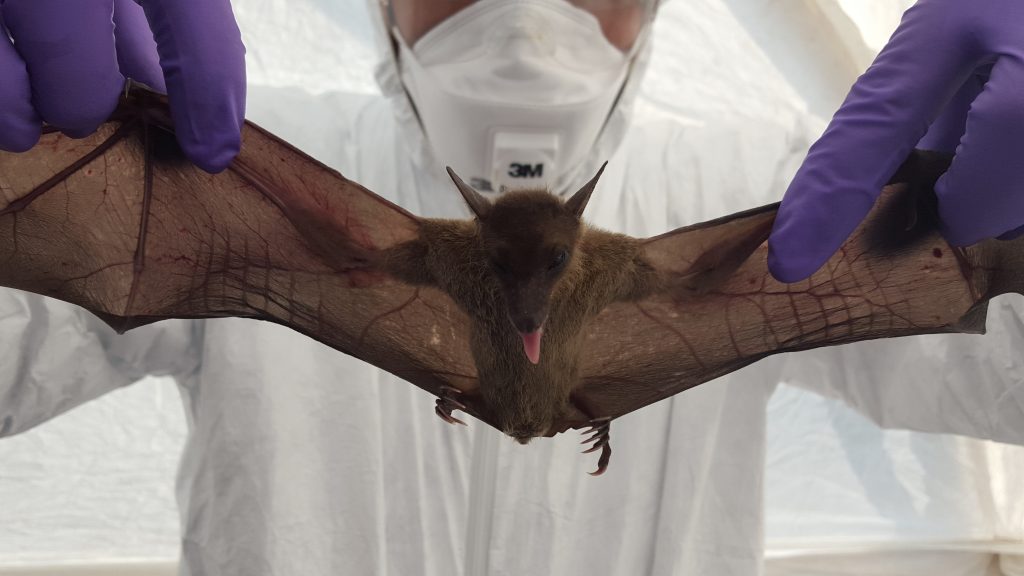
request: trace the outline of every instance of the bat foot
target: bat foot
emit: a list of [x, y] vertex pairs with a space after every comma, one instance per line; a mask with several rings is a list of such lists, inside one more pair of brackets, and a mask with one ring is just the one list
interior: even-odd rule
[[456, 424], [467, 426], [465, 422], [451, 415], [453, 410], [461, 410], [465, 411], [466, 407], [460, 402], [455, 400], [455, 396], [459, 395], [463, 392], [456, 388], [448, 386], [440, 386], [440, 396], [436, 401], [435, 414], [447, 423], [455, 425]]
[[597, 469], [589, 474], [593, 476], [599, 476], [605, 472], [610, 461], [611, 452], [610, 441], [610, 417], [604, 417], [600, 418], [595, 418], [589, 421], [590, 429], [582, 434], [593, 434], [588, 438], [584, 439], [580, 444], [594, 444], [590, 447], [582, 452], [585, 454], [601, 450]]

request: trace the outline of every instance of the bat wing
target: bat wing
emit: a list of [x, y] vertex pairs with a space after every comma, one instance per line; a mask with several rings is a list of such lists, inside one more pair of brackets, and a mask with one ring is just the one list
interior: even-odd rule
[[31, 291], [82, 306], [120, 331], [168, 318], [248, 317], [280, 323], [351, 355], [374, 364], [435, 394], [442, 384], [465, 388], [475, 381], [475, 369], [469, 353], [467, 319], [448, 296], [433, 288], [409, 286], [383, 273], [379, 264], [382, 251], [418, 236], [419, 219], [305, 155], [252, 124], [244, 126], [242, 151], [228, 171], [214, 176], [203, 172], [184, 159], [176, 143], [166, 103], [160, 96], [134, 91], [120, 106], [112, 119], [87, 139], [74, 140], [57, 133], [46, 133], [34, 150], [24, 154], [0, 154], [0, 285]]
[[987, 299], [984, 267], [993, 252], [985, 246], [964, 250], [949, 246], [915, 209], [919, 187], [903, 184], [887, 186], [871, 214], [827, 264], [807, 281], [786, 285], [773, 280], [767, 269], [767, 240], [777, 207], [773, 205], [678, 230], [644, 241], [642, 256], [666, 278], [664, 288], [637, 302], [618, 302], [604, 309], [586, 328], [581, 387], [576, 393], [595, 416], [617, 417], [747, 365], [771, 354], [876, 338], [940, 332], [983, 332]]

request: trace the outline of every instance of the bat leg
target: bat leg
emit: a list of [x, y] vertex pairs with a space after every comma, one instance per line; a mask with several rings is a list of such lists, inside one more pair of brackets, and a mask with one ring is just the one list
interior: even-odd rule
[[456, 388], [448, 386], [441, 386], [440, 391], [440, 395], [436, 402], [435, 412], [441, 419], [450, 424], [460, 424], [465, 426], [466, 422], [452, 416], [452, 411], [457, 409], [465, 411], [466, 407], [462, 403], [455, 399], [455, 396], [461, 395], [462, 391]]
[[582, 453], [589, 454], [601, 449], [601, 455], [597, 460], [597, 469], [591, 472], [589, 476], [601, 476], [608, 467], [608, 463], [611, 459], [611, 437], [610, 433], [611, 427], [611, 418], [606, 416], [602, 418], [595, 418], [590, 421], [590, 429], [584, 431], [584, 435], [592, 434], [592, 436], [579, 444], [595, 444]]
[[589, 423], [590, 429], [582, 434], [593, 434], [588, 438], [584, 439], [580, 444], [584, 444], [594, 443], [591, 447], [583, 451], [584, 454], [595, 452], [600, 448], [601, 452], [598, 463], [598, 468], [589, 474], [595, 476], [599, 476], [605, 472], [610, 461], [611, 452], [610, 441], [610, 417], [593, 418]]
[[601, 452], [598, 463], [598, 468], [589, 474], [593, 476], [599, 476], [605, 472], [609, 464], [612, 451], [610, 445], [610, 423], [613, 418], [609, 416], [597, 417], [593, 416], [596, 412], [588, 401], [580, 395], [572, 394], [569, 401], [581, 412], [590, 419], [587, 425], [591, 427], [582, 434], [593, 434], [581, 442], [581, 444], [594, 443], [591, 447], [583, 451], [584, 454], [594, 452], [601, 448]]

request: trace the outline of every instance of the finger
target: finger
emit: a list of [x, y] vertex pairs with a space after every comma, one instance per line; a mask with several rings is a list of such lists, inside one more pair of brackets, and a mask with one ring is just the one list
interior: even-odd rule
[[998, 239], [1003, 240], [1012, 240], [1019, 237], [1024, 234], [1024, 225], [998, 236]]
[[967, 116], [973, 101], [980, 94], [992, 68], [988, 66], [982, 71], [972, 74], [952, 99], [942, 111], [940, 115], [930, 126], [927, 133], [918, 143], [916, 147], [925, 150], [936, 151], [953, 154], [960, 142], [961, 138], [965, 131]]
[[155, 41], [142, 8], [132, 0], [114, 0], [113, 18], [115, 29], [115, 42], [117, 58], [122, 75], [145, 85], [159, 92], [166, 93], [166, 86], [160, 66]]
[[1016, 57], [1002, 57], [993, 65], [991, 75], [982, 92], [975, 100], [968, 115], [965, 134], [949, 169], [935, 186], [943, 235], [952, 245], [963, 246], [1013, 231], [1024, 223], [1024, 196], [1020, 189], [1024, 176], [1024, 159], [1021, 155], [1020, 144], [1024, 129], [1024, 61]]
[[0, 78], [5, 79], [0, 84], [0, 149], [12, 152], [23, 152], [35, 145], [40, 135], [41, 121], [31, 103], [31, 91], [28, 74], [25, 64], [10, 42], [3, 24], [2, 12], [0, 12]]
[[144, 0], [143, 5], [157, 44], [178, 139], [189, 158], [203, 169], [212, 172], [223, 170], [239, 151], [241, 139], [240, 134], [244, 118], [245, 90], [244, 46], [228, 0], [180, 0], [172, 1]]
[[35, 108], [44, 121], [53, 125], [73, 137], [82, 137], [94, 131], [113, 111], [124, 81], [118, 69], [113, 38], [112, 0], [6, 0], [3, 7], [5, 23], [14, 41], [15, 48], [26, 64]]
[[[950, 18], [950, 14], [961, 13], [960, 0], [922, 0], [908, 10], [896, 32], [867, 72], [857, 81], [821, 139], [815, 143], [783, 198], [769, 243], [769, 268], [774, 277], [787, 283], [808, 277], [830, 258], [870, 210], [882, 187], [925, 133], [931, 121], [991, 52], [979, 39], [978, 28], [985, 24], [972, 17]], [[1024, 4], [1007, 0], [990, 0], [1005, 5], [1005, 18], [1024, 18]]]

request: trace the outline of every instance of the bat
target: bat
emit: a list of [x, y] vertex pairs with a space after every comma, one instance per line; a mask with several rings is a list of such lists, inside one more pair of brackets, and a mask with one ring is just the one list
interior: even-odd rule
[[[585, 401], [572, 395], [578, 385], [583, 327], [611, 301], [636, 301], [663, 289], [658, 272], [644, 261], [639, 240], [593, 228], [582, 223], [582, 215], [604, 167], [595, 177], [564, 203], [545, 189], [512, 191], [492, 203], [463, 182], [449, 167], [449, 173], [475, 216], [472, 221], [424, 219], [418, 237], [386, 251], [376, 266], [406, 283], [442, 289], [469, 316], [470, 330], [469, 343], [477, 375], [480, 404], [496, 427], [523, 444], [550, 431], [571, 414], [570, 401], [582, 414], [590, 414]], [[608, 417], [591, 418], [593, 446], [586, 451], [602, 450], [597, 473], [602, 473], [610, 456]], [[465, 409], [460, 390], [445, 386], [434, 410], [445, 422], [465, 424], [450, 414], [455, 409]]]
[[[872, 213], [828, 263], [809, 280], [788, 285], [773, 281], [766, 268], [766, 242], [777, 206], [766, 206], [641, 240], [593, 229], [579, 219], [597, 178], [565, 203], [536, 191], [508, 196], [507, 205], [535, 213], [531, 218], [499, 218], [501, 201], [487, 205], [453, 177], [476, 216], [471, 222], [418, 218], [310, 158], [252, 124], [244, 126], [242, 151], [227, 172], [210, 176], [187, 162], [177, 146], [164, 98], [134, 89], [126, 95], [113, 117], [94, 134], [78, 141], [48, 130], [34, 149], [21, 155], [0, 153], [0, 284], [81, 305], [120, 332], [167, 318], [243, 317], [276, 322], [390, 372], [439, 397], [434, 410], [447, 419], [459, 409], [520, 440], [582, 428], [593, 430], [601, 472], [610, 459], [609, 421], [773, 354], [875, 338], [942, 332], [983, 333], [988, 299], [1006, 292], [1023, 292], [1024, 240], [983, 242], [968, 248], [951, 248], [936, 231], [932, 186], [949, 161], [926, 153], [912, 156], [883, 191]], [[525, 247], [508, 246], [517, 231], [510, 223], [533, 226], [536, 241]], [[535, 216], [545, 206], [559, 209], [570, 225], [549, 227]], [[558, 261], [559, 273], [539, 283], [529, 272]], [[501, 268], [518, 270], [503, 282]]]

